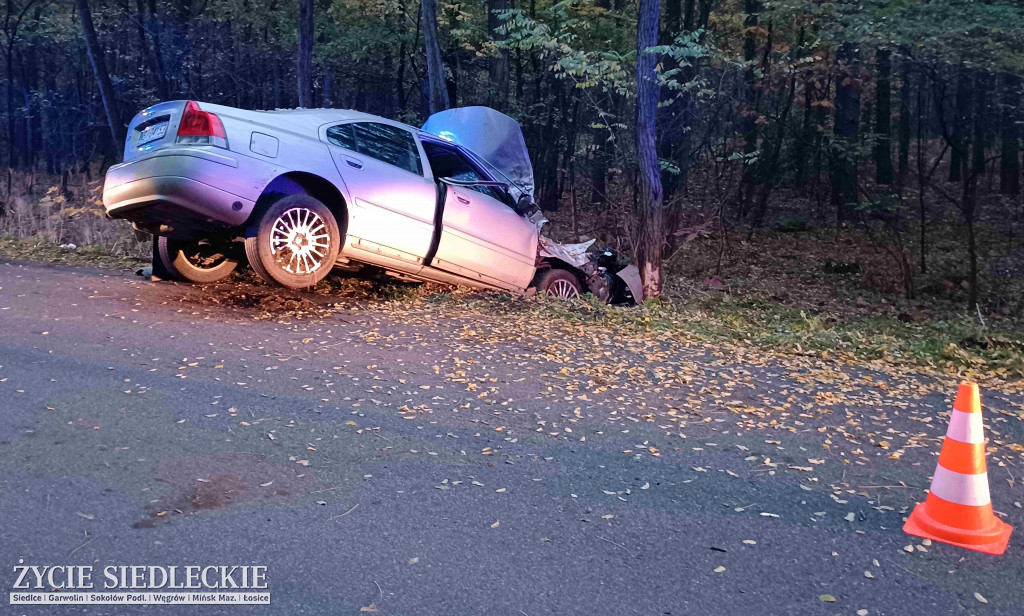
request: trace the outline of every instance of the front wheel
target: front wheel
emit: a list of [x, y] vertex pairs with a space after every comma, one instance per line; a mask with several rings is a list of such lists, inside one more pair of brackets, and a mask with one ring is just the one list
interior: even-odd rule
[[313, 286], [328, 274], [336, 262], [341, 242], [340, 232], [334, 216], [326, 206], [309, 195], [299, 194], [282, 198], [269, 207], [246, 232], [245, 249], [251, 267], [264, 280], [291, 288], [301, 288]]
[[563, 269], [558, 269], [552, 268], [542, 273], [537, 281], [536, 288], [540, 291], [546, 292], [550, 296], [565, 300], [569, 300], [577, 298], [582, 294], [582, 288], [578, 278], [573, 273]]
[[198, 283], [211, 283], [224, 279], [236, 269], [238, 261], [232, 254], [230, 242], [213, 240], [204, 238], [196, 240], [179, 240], [161, 236], [157, 238], [154, 254], [154, 266], [160, 265], [163, 272], [171, 277]]

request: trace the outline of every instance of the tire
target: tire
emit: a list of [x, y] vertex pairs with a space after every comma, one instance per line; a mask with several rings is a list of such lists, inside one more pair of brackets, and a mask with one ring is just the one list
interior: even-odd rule
[[546, 293], [550, 296], [565, 300], [569, 300], [579, 298], [583, 291], [582, 287], [576, 275], [566, 270], [552, 268], [542, 273], [539, 277], [536, 286], [538, 290]]
[[160, 236], [156, 242], [154, 258], [154, 273], [158, 262], [164, 272], [173, 278], [198, 283], [210, 283], [219, 281], [229, 276], [237, 268], [238, 260], [231, 252], [227, 242], [221, 242], [203, 238], [196, 240], [178, 240]]
[[276, 283], [289, 288], [305, 288], [315, 285], [331, 271], [337, 259], [342, 240], [337, 221], [329, 209], [322, 203], [309, 195], [299, 194], [284, 197], [268, 207], [246, 231], [245, 249], [250, 265], [257, 274], [267, 282]]

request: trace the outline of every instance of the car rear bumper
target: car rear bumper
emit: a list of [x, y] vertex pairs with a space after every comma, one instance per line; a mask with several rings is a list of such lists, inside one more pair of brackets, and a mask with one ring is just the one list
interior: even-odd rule
[[242, 225], [248, 218], [255, 204], [254, 200], [239, 194], [241, 174], [236, 159], [203, 150], [161, 150], [148, 157], [111, 167], [106, 175], [103, 193], [103, 201], [108, 217], [132, 221], [137, 228], [169, 236], [192, 236]]

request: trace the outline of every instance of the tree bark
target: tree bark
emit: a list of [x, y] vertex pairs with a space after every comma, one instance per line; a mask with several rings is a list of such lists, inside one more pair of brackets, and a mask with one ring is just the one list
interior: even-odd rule
[[637, 110], [635, 131], [636, 145], [639, 161], [639, 233], [637, 253], [645, 298], [653, 298], [661, 296], [661, 276], [663, 239], [662, 220], [663, 199], [660, 167], [657, 150], [656, 135], [656, 124], [659, 89], [656, 72], [656, 56], [646, 50], [656, 45], [658, 40], [659, 0], [639, 0], [638, 15], [636, 72]]
[[87, 0], [77, 0], [77, 6], [87, 53], [96, 79], [98, 84], [112, 140], [113, 149], [115, 153], [120, 151], [124, 144], [124, 127], [121, 122], [115, 95], [107, 68], [98, 41]]
[[974, 82], [974, 112], [972, 156], [966, 178], [963, 184], [962, 208], [968, 229], [969, 281], [967, 310], [975, 310], [978, 302], [979, 288], [975, 225], [978, 215], [978, 186], [985, 169], [986, 123], [989, 75], [979, 72]]
[[898, 123], [898, 139], [899, 143], [898, 164], [898, 175], [903, 179], [909, 170], [909, 154], [911, 138], [911, 120], [912, 68], [907, 54], [904, 49], [900, 56], [900, 75], [901, 79], [900, 96], [900, 111]]
[[950, 169], [949, 174], [949, 182], [960, 182], [967, 167], [968, 155], [967, 157], [971, 99], [970, 96], [971, 82], [968, 70], [965, 66], [961, 65], [958, 72], [957, 87], [955, 97], [955, 115], [952, 128]]
[[298, 37], [297, 71], [298, 91], [298, 107], [309, 108], [313, 107], [313, 69], [312, 56], [314, 31], [313, 0], [299, 0], [300, 10]]
[[831, 163], [831, 201], [836, 210], [838, 223], [852, 222], [856, 215], [856, 207], [858, 202], [856, 153], [860, 105], [861, 83], [858, 71], [858, 53], [856, 47], [852, 42], [842, 43], [837, 53], [837, 77], [835, 101], [835, 151]]
[[429, 110], [431, 114], [448, 109], [450, 104], [439, 43], [435, 0], [422, 0], [421, 5], [422, 21], [427, 69]]
[[891, 51], [887, 49], [878, 49], [876, 53], [877, 74], [876, 97], [876, 120], [875, 125], [876, 141], [874, 154], [876, 166], [876, 183], [881, 184], [892, 184], [894, 173], [891, 157], [891, 76], [892, 72]]
[[744, 158], [740, 192], [740, 215], [746, 215], [754, 195], [754, 163], [749, 159], [756, 153], [758, 144], [757, 117], [757, 97], [755, 88], [756, 78], [754, 62], [756, 58], [756, 35], [761, 7], [759, 0], [743, 0], [745, 9], [743, 55], [745, 64], [743, 101], [740, 108], [741, 112], [740, 127], [744, 142]]
[[1019, 132], [1017, 124], [1020, 116], [1018, 109], [1021, 101], [1021, 78], [1015, 75], [1005, 74], [1002, 81], [1002, 115], [1001, 138], [1000, 175], [1000, 190], [1003, 194], [1016, 195], [1020, 193], [1020, 155]]
[[[489, 91], [489, 106], [502, 111], [507, 109], [509, 81], [509, 50], [505, 48], [499, 48], [496, 56], [490, 58], [489, 73], [490, 86]], [[488, 29], [492, 41], [503, 42], [507, 36], [497, 31], [505, 24], [494, 12], [508, 9], [508, 0], [488, 0]]]
[[[143, 0], [137, 0], [136, 4], [138, 23], [138, 34], [141, 50], [152, 74], [157, 95], [162, 101], [170, 98], [160, 59], [159, 44], [155, 30], [151, 31], [154, 15], [146, 15], [146, 6]], [[152, 48], [148, 42], [152, 37]]]

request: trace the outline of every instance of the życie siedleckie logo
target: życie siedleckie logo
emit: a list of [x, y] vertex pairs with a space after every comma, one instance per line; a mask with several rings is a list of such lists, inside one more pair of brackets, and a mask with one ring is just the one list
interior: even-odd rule
[[104, 590], [185, 591], [267, 590], [267, 567], [248, 565], [207, 565], [170, 566], [150, 565], [108, 565], [96, 570], [92, 565], [29, 565], [20, 560], [18, 565], [14, 566], [15, 582], [12, 590], [23, 591], [88, 591], [102, 588]]

